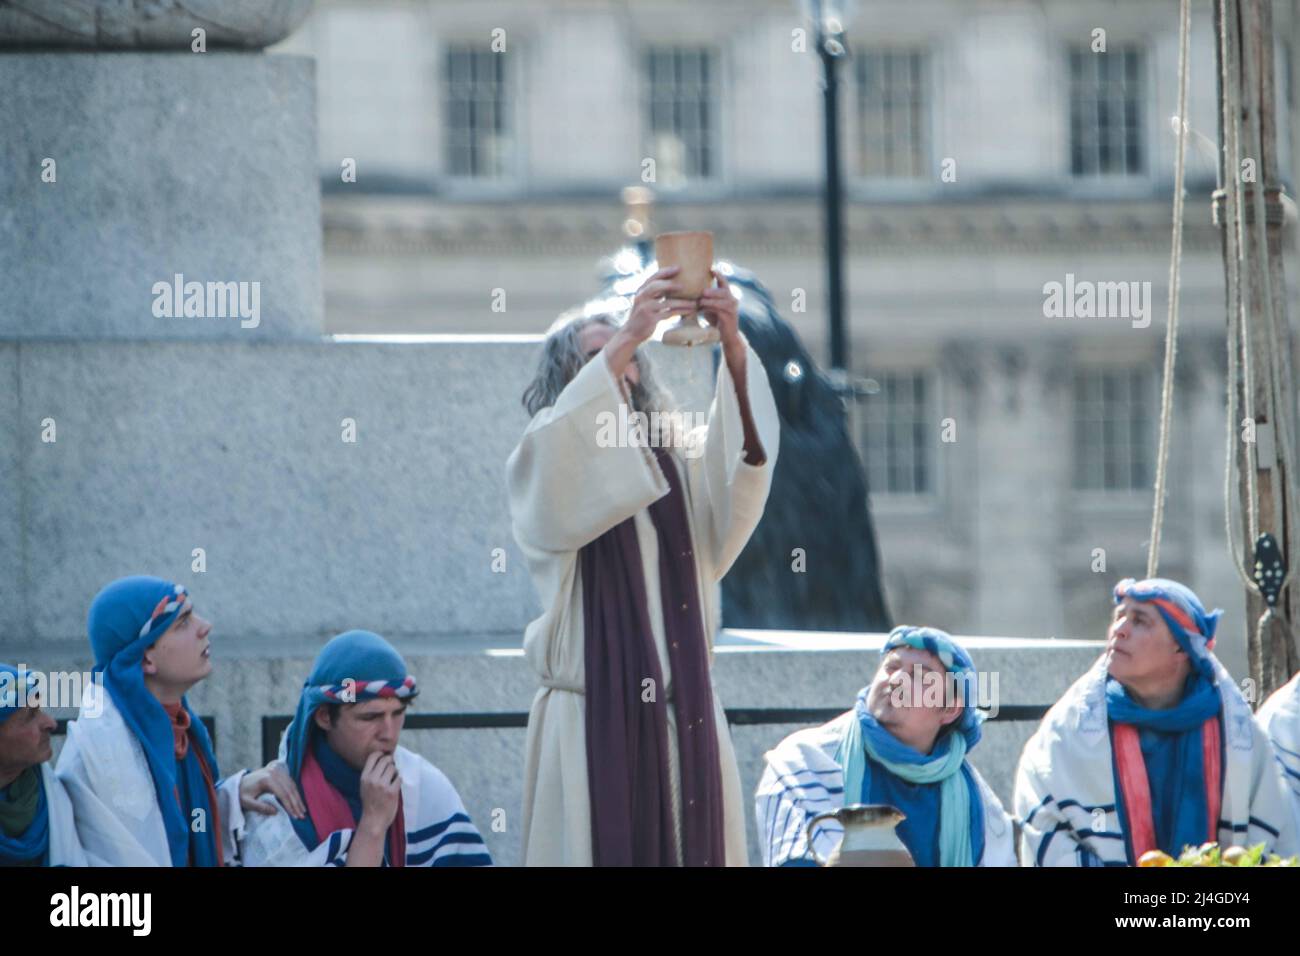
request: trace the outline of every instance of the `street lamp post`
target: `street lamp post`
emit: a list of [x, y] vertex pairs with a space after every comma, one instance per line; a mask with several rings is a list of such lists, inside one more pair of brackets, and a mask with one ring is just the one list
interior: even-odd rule
[[849, 372], [849, 344], [845, 328], [844, 305], [842, 191], [839, 155], [838, 66], [847, 53], [844, 43], [845, 4], [834, 0], [800, 0], [805, 13], [813, 22], [817, 52], [821, 61], [823, 86], [825, 175], [824, 193], [827, 269], [830, 365], [841, 385], [847, 384]]

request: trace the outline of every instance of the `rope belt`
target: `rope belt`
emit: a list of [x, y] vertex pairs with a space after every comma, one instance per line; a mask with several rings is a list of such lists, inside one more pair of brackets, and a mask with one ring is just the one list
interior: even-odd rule
[[585, 694], [585, 686], [556, 678], [541, 677], [540, 682], [542, 687], [552, 690], [559, 690], [579, 694]]
[[[564, 691], [581, 695], [585, 695], [585, 687], [574, 682], [552, 677], [540, 677], [539, 682], [542, 687], [551, 690]], [[664, 692], [664, 700], [670, 702], [673, 697], [670, 688]]]

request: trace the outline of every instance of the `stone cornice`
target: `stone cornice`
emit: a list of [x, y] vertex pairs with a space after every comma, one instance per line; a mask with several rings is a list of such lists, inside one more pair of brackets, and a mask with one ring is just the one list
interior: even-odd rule
[[[921, 251], [931, 254], [947, 252], [1132, 252], [1167, 255], [1170, 238], [1170, 205], [1163, 199], [1087, 200], [1008, 197], [945, 203], [851, 202], [846, 206], [846, 244], [853, 253]], [[350, 197], [326, 195], [322, 212], [326, 251], [336, 253], [377, 254], [461, 253], [514, 254], [606, 254], [625, 241], [622, 235], [623, 208], [616, 198], [580, 200], [453, 201], [429, 197], [358, 195]], [[772, 198], [760, 202], [749, 199], [726, 201], [655, 203], [652, 228], [661, 230], [709, 228], [732, 255], [775, 253], [818, 255], [822, 248], [822, 210], [816, 198]], [[1189, 252], [1218, 252], [1221, 239], [1211, 223], [1209, 196], [1190, 198], [1183, 247]]]
[[137, 50], [193, 51], [194, 29], [202, 28], [204, 47], [221, 48], [261, 49], [283, 40], [304, 21], [314, 0], [172, 0], [166, 3], [123, 2], [119, 0], [0, 0], [0, 49]]

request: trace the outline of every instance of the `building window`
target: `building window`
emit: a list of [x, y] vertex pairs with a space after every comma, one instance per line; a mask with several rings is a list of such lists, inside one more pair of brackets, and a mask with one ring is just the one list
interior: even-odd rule
[[1136, 491], [1149, 489], [1153, 483], [1154, 437], [1154, 381], [1148, 369], [1082, 370], [1076, 372], [1074, 382], [1074, 476], [1076, 489], [1094, 491]]
[[446, 50], [444, 98], [446, 169], [450, 176], [484, 179], [499, 178], [507, 174], [510, 155], [511, 137], [506, 94], [506, 56], [485, 46], [452, 46]]
[[891, 372], [874, 376], [880, 391], [859, 398], [862, 449], [870, 491], [874, 494], [922, 495], [932, 492], [934, 487], [933, 464], [937, 435], [935, 430], [933, 382], [927, 374], [918, 372]]
[[648, 95], [648, 153], [655, 161], [657, 182], [668, 187], [679, 186], [690, 180], [706, 179], [717, 175], [716, 129], [718, 116], [717, 53], [707, 48], [674, 48], [654, 48], [645, 53], [645, 72]]
[[1105, 53], [1093, 52], [1087, 45], [1070, 49], [1070, 117], [1071, 173], [1076, 176], [1119, 175], [1139, 175], [1145, 170], [1143, 130], [1144, 53], [1138, 45], [1111, 45]]
[[926, 53], [916, 50], [868, 50], [855, 53], [857, 172], [861, 177], [918, 178], [926, 176], [929, 168], [929, 138], [928, 134], [929, 92]]

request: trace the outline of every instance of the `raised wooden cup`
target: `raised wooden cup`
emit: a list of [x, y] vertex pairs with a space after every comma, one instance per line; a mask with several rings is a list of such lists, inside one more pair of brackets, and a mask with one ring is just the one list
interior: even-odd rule
[[[713, 237], [711, 232], [703, 231], [662, 232], [655, 239], [655, 255], [659, 269], [677, 265], [681, 269], [673, 279], [679, 290], [673, 297], [697, 300], [713, 283]], [[665, 344], [684, 346], [712, 344], [721, 340], [716, 327], [700, 321], [697, 310], [678, 316], [678, 321], [664, 332], [662, 340]]]

